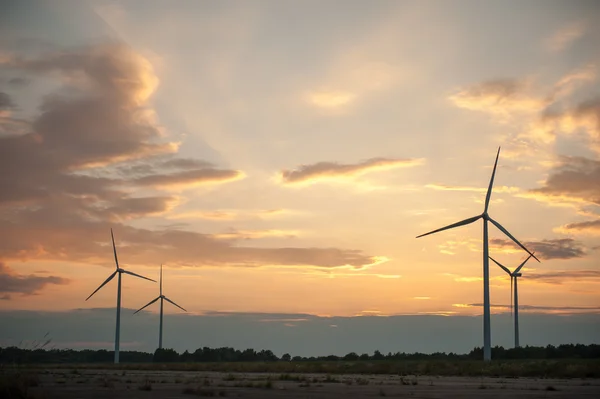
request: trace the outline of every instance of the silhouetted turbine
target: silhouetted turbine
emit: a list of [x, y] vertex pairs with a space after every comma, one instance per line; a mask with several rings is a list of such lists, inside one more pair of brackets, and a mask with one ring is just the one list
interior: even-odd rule
[[159, 349], [162, 349], [163, 325], [163, 301], [165, 300], [169, 302], [175, 306], [187, 312], [185, 309], [178, 305], [173, 301], [163, 295], [162, 290], [162, 265], [161, 263], [160, 273], [159, 296], [151, 301], [147, 304], [133, 313], [135, 314], [156, 302], [156, 301], [160, 299], [160, 311], [159, 334]]
[[483, 333], [484, 337], [484, 361], [491, 361], [491, 335], [489, 281], [489, 255], [488, 232], [488, 220], [507, 236], [539, 262], [539, 260], [503, 227], [488, 215], [488, 211], [498, 160], [500, 151], [499, 147], [486, 196], [484, 210], [482, 214], [458, 222], [435, 230], [418, 236], [417, 238], [440, 232], [445, 230], [470, 224], [480, 219], [483, 219], [483, 272], [484, 294], [484, 315], [483, 319], [484, 325]]
[[517, 268], [514, 272], [510, 272], [510, 270], [498, 262], [490, 256], [490, 259], [494, 262], [506, 272], [511, 278], [511, 316], [513, 316], [513, 286], [514, 288], [514, 336], [515, 348], [520, 347], [519, 340], [518, 310], [518, 286], [517, 282], [518, 278], [522, 276], [522, 272], [521, 274], [520, 271], [525, 264], [533, 255], [529, 255]]
[[111, 227], [111, 236], [114, 254], [116, 269], [88, 298], [86, 298], [86, 301], [92, 297], [99, 290], [108, 283], [118, 274], [117, 302], [116, 319], [115, 347], [114, 356], [114, 364], [119, 363], [120, 328], [121, 293], [121, 285], [122, 273], [127, 274], [144, 279], [151, 281], [156, 282], [156, 281], [121, 268], [119, 266], [113, 232]]

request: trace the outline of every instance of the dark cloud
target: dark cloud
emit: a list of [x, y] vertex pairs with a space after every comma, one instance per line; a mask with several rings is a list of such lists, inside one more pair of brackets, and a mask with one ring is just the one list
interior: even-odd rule
[[528, 273], [523, 275], [524, 278], [536, 280], [552, 284], [561, 284], [570, 280], [585, 281], [600, 279], [600, 271], [594, 270], [567, 270], [563, 271], [558, 271], [539, 273]]
[[7, 83], [11, 86], [16, 87], [20, 87], [28, 85], [30, 82], [30, 80], [23, 77], [15, 77], [8, 79]]
[[[538, 241], [528, 241], [522, 242], [530, 251], [534, 251], [537, 257], [548, 260], [555, 259], [568, 259], [579, 258], [587, 256], [582, 243], [570, 238], [565, 238], [563, 239], [550, 239]], [[511, 248], [517, 249], [519, 248], [512, 240], [495, 238], [490, 240], [490, 246], [497, 249]]]
[[560, 164], [553, 169], [543, 186], [539, 188], [531, 190], [534, 195], [543, 195], [551, 198], [554, 197], [566, 196], [600, 205], [600, 161], [582, 157], [568, 157], [564, 156], [560, 158]]
[[591, 221], [587, 221], [571, 223], [560, 227], [559, 230], [566, 233], [581, 233], [600, 234], [600, 220], [593, 220]]
[[416, 159], [371, 158], [365, 161], [354, 164], [343, 164], [332, 162], [320, 162], [315, 164], [303, 165], [294, 170], [285, 170], [281, 171], [281, 177], [283, 182], [288, 184], [305, 182], [322, 178], [346, 176], [352, 176], [376, 170], [403, 167], [411, 167], [421, 164], [422, 160]]
[[14, 108], [14, 104], [8, 94], [4, 92], [0, 92], [0, 111], [2, 110], [6, 110]]
[[183, 187], [227, 182], [244, 176], [240, 171], [219, 168], [202, 160], [177, 157], [177, 145], [167, 142], [148, 101], [158, 83], [151, 64], [125, 45], [109, 43], [66, 50], [58, 50], [32, 58], [11, 55], [4, 57], [1, 67], [31, 77], [50, 76], [63, 83], [64, 87], [41, 100], [39, 112], [28, 124], [27, 133], [0, 136], [0, 228], [0, 260], [48, 259], [106, 264], [111, 262], [109, 229], [114, 226], [117, 243], [127, 243], [119, 249], [126, 263], [153, 264], [159, 260], [173, 264], [225, 266], [302, 265], [329, 267], [348, 265], [359, 268], [376, 260], [358, 251], [333, 248], [255, 248], [238, 246], [236, 238], [224, 239], [211, 235], [182, 230], [180, 226], [153, 230], [124, 226], [126, 220], [168, 212], [179, 200], [177, 196], [160, 194], [135, 195], [137, 187], [143, 187], [145, 192], [171, 186]]
[[61, 277], [51, 276], [43, 277], [35, 275], [22, 275], [16, 274], [2, 262], [0, 260], [0, 299], [7, 300], [11, 299], [10, 294], [16, 293], [26, 295], [32, 295], [43, 289], [46, 285], [53, 284], [66, 284], [70, 281]]

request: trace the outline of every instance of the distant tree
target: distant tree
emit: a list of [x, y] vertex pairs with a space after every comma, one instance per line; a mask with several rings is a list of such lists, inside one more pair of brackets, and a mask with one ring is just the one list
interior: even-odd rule
[[380, 360], [384, 359], [384, 357], [379, 350], [375, 350], [375, 351], [372, 357], [373, 360]]
[[361, 355], [360, 356], [360, 360], [369, 360], [370, 358], [371, 357], [367, 354], [365, 353]]
[[194, 355], [188, 352], [188, 350], [185, 350], [180, 356], [180, 361], [183, 362], [192, 362], [194, 359]]
[[354, 361], [359, 360], [359, 354], [358, 356], [355, 352], [351, 352], [347, 354], [342, 358], [345, 360], [350, 361]]
[[156, 350], [153, 357], [153, 362], [162, 362], [160, 363], [169, 362], [178, 362], [179, 360], [179, 355], [175, 350], [171, 349], [166, 349], [162, 348], [164, 349], [156, 349]]
[[289, 353], [285, 353], [287, 354], [282, 355], [281, 360], [284, 361], [289, 361], [287, 362], [291, 361], [291, 355]]

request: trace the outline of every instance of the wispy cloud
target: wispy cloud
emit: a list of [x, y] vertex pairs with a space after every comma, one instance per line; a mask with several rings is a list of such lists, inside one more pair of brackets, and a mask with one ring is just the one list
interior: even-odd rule
[[0, 295], [2, 299], [9, 300], [11, 299], [11, 294], [34, 295], [48, 285], [62, 285], [67, 284], [71, 281], [65, 278], [54, 276], [23, 275], [16, 273], [1, 261], [0, 262]]
[[578, 39], [582, 37], [586, 30], [586, 23], [583, 21], [574, 21], [557, 30], [556, 32], [546, 39], [544, 45], [546, 49], [552, 52], [560, 52], [564, 50]]
[[229, 209], [224, 209], [224, 210], [172, 212], [165, 216], [169, 219], [202, 219], [220, 221], [242, 220], [249, 219], [271, 219], [303, 215], [304, 212], [288, 209], [267, 209], [251, 210]]
[[548, 100], [544, 99], [528, 94], [531, 83], [525, 80], [509, 79], [496, 79], [487, 81], [464, 88], [448, 97], [456, 106], [462, 108], [474, 111], [482, 111], [491, 114], [500, 122], [507, 122], [513, 118], [515, 112], [529, 114], [536, 113], [546, 108], [548, 104]]
[[215, 234], [214, 237], [218, 239], [235, 240], [244, 240], [264, 238], [272, 237], [291, 238], [297, 237], [301, 233], [296, 230], [234, 230], [229, 232]]
[[368, 173], [399, 168], [414, 167], [424, 164], [424, 159], [403, 159], [381, 158], [372, 158], [365, 161], [353, 164], [343, 164], [332, 162], [320, 162], [315, 164], [303, 165], [293, 170], [285, 170], [281, 171], [279, 176], [282, 183], [288, 185], [305, 185], [328, 180], [351, 179]]
[[313, 105], [317, 107], [328, 109], [337, 109], [345, 106], [353, 102], [356, 98], [356, 94], [350, 92], [338, 91], [315, 91], [307, 94], [307, 98], [309, 102]]
[[524, 278], [534, 280], [550, 284], [557, 284], [559, 285], [569, 281], [594, 281], [600, 279], [600, 270], [564, 270], [562, 271], [557, 271], [538, 273], [530, 273], [524, 274]]
[[[587, 255], [584, 247], [582, 243], [570, 238], [565, 238], [561, 239], [549, 239], [538, 241], [521, 241], [530, 251], [534, 251], [539, 258], [548, 260], [555, 259], [570, 259], [581, 258]], [[490, 239], [490, 248], [494, 250], [509, 253], [519, 253], [523, 250], [515, 244], [512, 240], [498, 238]]]
[[561, 226], [555, 229], [555, 231], [560, 233], [567, 234], [598, 235], [600, 235], [600, 218], [599, 220], [595, 220], [579, 222], [571, 223]]

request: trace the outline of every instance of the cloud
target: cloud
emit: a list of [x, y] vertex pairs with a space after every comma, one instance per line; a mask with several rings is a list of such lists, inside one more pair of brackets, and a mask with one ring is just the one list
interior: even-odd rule
[[17, 274], [1, 261], [0, 262], [0, 297], [5, 300], [9, 300], [12, 293], [18, 293], [24, 295], [31, 295], [35, 294], [46, 286], [52, 284], [59, 285], [68, 284], [69, 280], [64, 278], [53, 276], [42, 277], [35, 275], [23, 275]]
[[[581, 258], [587, 255], [582, 244], [574, 239], [567, 238], [561, 239], [550, 239], [538, 241], [522, 241], [523, 245], [531, 251], [534, 251], [538, 258], [547, 260], [558, 259], [570, 259]], [[494, 250], [517, 253], [522, 251], [512, 240], [495, 238], [490, 240], [490, 248]]]
[[544, 95], [532, 79], [522, 79], [510, 78], [490, 80], [458, 89], [449, 98], [455, 106], [473, 111], [484, 112], [491, 116], [495, 122], [502, 125], [510, 123], [513, 131], [504, 135], [503, 155], [515, 158], [525, 154], [530, 156], [533, 152], [540, 157], [546, 157], [549, 152], [546, 146], [553, 144], [558, 134], [573, 134], [581, 131], [587, 132], [593, 147], [600, 152], [600, 139], [598, 100], [592, 98], [573, 107], [567, 100], [579, 89], [587, 87], [598, 78], [596, 64], [588, 63], [569, 72], [559, 78]]
[[235, 230], [225, 233], [215, 234], [214, 237], [220, 239], [227, 239], [244, 240], [264, 238], [270, 237], [293, 238], [297, 237], [300, 233], [298, 231], [290, 230], [243, 230], [240, 231]]
[[38, 259], [68, 261], [105, 265], [110, 263], [109, 230], [113, 226], [121, 255], [127, 264], [154, 265], [158, 260], [175, 265], [202, 266], [293, 266], [361, 268], [375, 263], [378, 258], [353, 249], [326, 248], [259, 248], [236, 246], [239, 237], [226, 238], [173, 228], [144, 229], [125, 225], [124, 221], [170, 212], [183, 198], [164, 194], [161, 189], [178, 189], [226, 182], [241, 178], [244, 174], [237, 170], [220, 168], [205, 161], [179, 157], [177, 153], [179, 144], [167, 140], [167, 133], [160, 123], [149, 101], [159, 82], [150, 62], [128, 47], [115, 42], [68, 49], [57, 49], [30, 59], [13, 54], [3, 58], [1, 68], [23, 74], [35, 84], [38, 78], [49, 78], [59, 82], [61, 87], [43, 98], [37, 112], [27, 123], [27, 132], [0, 137], [0, 171], [11, 171], [0, 175], [0, 259], [5, 261]]
[[10, 97], [7, 93], [3, 92], [0, 92], [0, 112], [3, 110], [8, 110], [14, 108], [15, 106]]
[[[600, 313], [600, 307], [591, 307], [569, 306], [548, 306], [526, 305], [519, 305], [519, 310], [530, 311], [546, 311], [555, 312], [553, 311], [572, 313], [574, 310], [577, 314], [579, 312]], [[453, 304], [454, 307], [468, 308], [469, 307], [483, 307], [483, 303], [473, 303], [471, 304]], [[504, 309], [508, 310], [512, 307], [510, 305], [500, 304], [491, 304], [490, 307], [497, 309]]]
[[315, 91], [307, 94], [307, 98], [309, 102], [313, 105], [317, 107], [329, 109], [334, 109], [342, 107], [352, 102], [356, 99], [356, 95], [353, 93], [341, 91]]
[[223, 170], [208, 168], [204, 169], [198, 169], [178, 172], [169, 174], [157, 175], [149, 175], [132, 180], [132, 184], [143, 186], [150, 186], [158, 188], [187, 187], [186, 188], [214, 183], [223, 183], [238, 180], [244, 177], [243, 172], [232, 170]]
[[582, 102], [571, 108], [565, 110], [557, 111], [548, 110], [542, 114], [538, 129], [543, 130], [547, 135], [556, 136], [559, 132], [565, 134], [573, 134], [579, 132], [587, 133], [591, 146], [596, 152], [600, 152], [600, 97], [595, 97]]
[[166, 218], [173, 219], [202, 219], [218, 221], [225, 221], [249, 219], [257, 219], [261, 220], [278, 218], [302, 214], [302, 212], [288, 209], [276, 209], [254, 210], [239, 210], [228, 209], [224, 210], [202, 211], [194, 211], [175, 213], [170, 213]]
[[534, 113], [539, 112], [548, 106], [548, 101], [526, 93], [528, 92], [531, 85], [529, 81], [513, 79], [498, 79], [486, 81], [464, 88], [448, 97], [458, 107], [475, 111], [483, 111], [491, 114], [500, 121], [507, 121], [513, 117], [512, 113]]
[[281, 181], [285, 184], [309, 184], [325, 180], [329, 180], [353, 178], [371, 172], [406, 167], [412, 167], [420, 165], [425, 161], [421, 159], [402, 159], [380, 158], [372, 158], [365, 161], [354, 164], [343, 164], [331, 162], [320, 162], [315, 164], [303, 165], [294, 170], [284, 170], [280, 172]]
[[[477, 192], [486, 193], [488, 188], [482, 187], [460, 186], [445, 185], [437, 184], [426, 184], [425, 187], [431, 189], [441, 191], [454, 191]], [[493, 188], [493, 192], [502, 193], [515, 193], [520, 191], [520, 189], [516, 187], [502, 186], [497, 186]]]
[[600, 218], [599, 220], [595, 220], [579, 222], [571, 223], [561, 226], [554, 231], [565, 234], [579, 234], [600, 235]]
[[414, 71], [406, 66], [400, 67], [395, 64], [379, 61], [366, 61], [364, 55], [359, 56], [347, 54], [334, 62], [328, 77], [314, 88], [305, 92], [304, 96], [305, 102], [319, 109], [329, 111], [340, 111], [369, 95], [389, 89], [401, 81], [415, 75]]
[[600, 205], [600, 161], [595, 160], [583, 157], [561, 156], [558, 165], [552, 169], [548, 177], [542, 187], [530, 190], [531, 198], [549, 201], [554, 199], [558, 201], [565, 200], [586, 204]]
[[545, 40], [544, 46], [548, 51], [555, 52], [561, 52], [578, 39], [583, 36], [586, 30], [586, 24], [581, 21], [575, 21], [561, 28]]
[[587, 281], [600, 279], [600, 271], [596, 270], [567, 270], [563, 271], [558, 271], [539, 273], [530, 273], [524, 274], [524, 278], [552, 284], [561, 284], [569, 280], [582, 281]]

